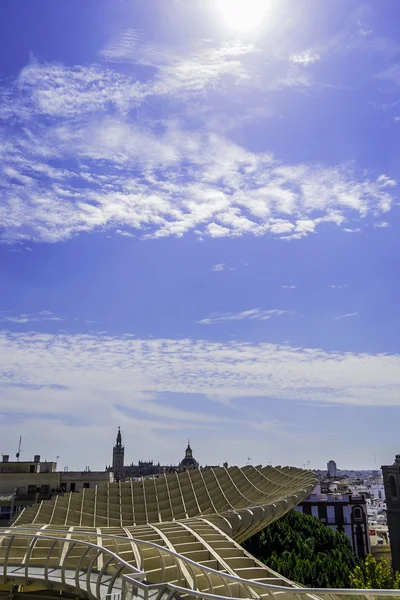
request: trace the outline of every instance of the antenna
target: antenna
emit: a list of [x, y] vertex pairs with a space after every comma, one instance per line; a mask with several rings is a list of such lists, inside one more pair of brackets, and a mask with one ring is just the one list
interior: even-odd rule
[[24, 450], [21, 449], [22, 441], [22, 435], [20, 435], [19, 440], [18, 451], [16, 455], [17, 461], [18, 463], [21, 454]]
[[249, 465], [250, 464], [252, 459], [249, 457], [247, 459], [247, 463], [245, 464]]

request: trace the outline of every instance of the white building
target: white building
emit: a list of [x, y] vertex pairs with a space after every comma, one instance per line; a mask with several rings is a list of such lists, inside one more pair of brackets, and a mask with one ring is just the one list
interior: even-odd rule
[[381, 483], [374, 483], [370, 485], [370, 493], [373, 498], [384, 501], [385, 499], [385, 491], [384, 487], [383, 482]]
[[102, 471], [94, 471], [86, 470], [84, 471], [66, 471], [61, 473], [60, 482], [60, 487], [63, 492], [77, 492], [84, 488], [93, 488], [99, 485], [114, 482], [114, 476], [112, 472]]
[[344, 532], [350, 540], [354, 552], [356, 556], [363, 558], [369, 553], [370, 547], [366, 499], [363, 495], [349, 494], [315, 493], [315, 489], [308, 497], [294, 509], [298, 511], [316, 517], [333, 530], [340, 530]]

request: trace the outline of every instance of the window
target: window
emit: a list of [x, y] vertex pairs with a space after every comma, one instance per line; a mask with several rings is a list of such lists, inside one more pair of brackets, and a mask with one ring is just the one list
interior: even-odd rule
[[30, 465], [30, 471], [28, 472], [33, 473], [35, 472], [35, 465]]
[[392, 497], [397, 497], [397, 489], [396, 482], [394, 476], [390, 476], [389, 481], [390, 489], [390, 493]]
[[83, 487], [86, 488], [90, 488], [90, 483], [88, 482], [84, 482], [84, 483]]
[[11, 507], [9, 506], [4, 506], [0, 507], [0, 520], [8, 520], [10, 519], [11, 511]]
[[331, 524], [335, 523], [335, 507], [333, 506], [327, 506], [327, 520], [328, 524]]
[[75, 492], [76, 483], [75, 482], [71, 482], [70, 485], [70, 490], [71, 492]]
[[355, 507], [353, 510], [353, 516], [355, 520], [362, 520], [362, 511], [360, 507]]
[[36, 492], [36, 485], [28, 485], [28, 492], [26, 493], [31, 494], [35, 494]]

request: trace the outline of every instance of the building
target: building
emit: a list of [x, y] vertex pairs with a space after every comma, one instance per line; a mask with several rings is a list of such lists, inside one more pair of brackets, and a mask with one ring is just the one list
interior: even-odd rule
[[89, 469], [82, 471], [65, 471], [60, 473], [60, 492], [77, 492], [83, 489], [88, 489], [108, 483], [112, 483], [114, 480], [114, 476], [112, 472], [100, 471], [92, 471]]
[[37, 502], [51, 498], [53, 494], [59, 493], [60, 489], [60, 473], [56, 471], [56, 462], [41, 462], [40, 455], [35, 455], [32, 461], [10, 461], [8, 454], [3, 454], [0, 466], [0, 520], [4, 523], [25, 507]]
[[2, 457], [2, 461], [0, 464], [0, 474], [22, 474], [45, 473], [51, 473], [56, 471], [57, 466], [57, 462], [46, 462], [48, 461], [41, 462], [40, 455], [35, 455], [32, 461], [9, 461], [9, 455], [3, 453]]
[[333, 530], [340, 530], [344, 532], [349, 539], [352, 545], [353, 551], [358, 558], [364, 558], [370, 551], [369, 531], [366, 500], [365, 496], [357, 494], [335, 494], [326, 492], [323, 487], [321, 493], [318, 485], [310, 495], [297, 506], [296, 510], [305, 514], [312, 515], [320, 520]]
[[400, 454], [396, 454], [393, 465], [382, 466], [383, 478], [385, 491], [387, 512], [387, 522], [389, 533], [393, 570], [400, 571]]
[[55, 473], [46, 477], [38, 473], [36, 476], [27, 478], [16, 473], [12, 480], [10, 476], [4, 477], [0, 474], [0, 520], [3, 524], [26, 507], [38, 502], [49, 499], [54, 495], [60, 493], [60, 473]]
[[327, 469], [329, 477], [336, 477], [337, 473], [337, 466], [335, 461], [334, 460], [330, 460], [327, 464]]
[[35, 455], [32, 461], [9, 461], [9, 455], [4, 454], [0, 466], [0, 521], [3, 525], [26, 507], [38, 502], [50, 499], [54, 496], [68, 492], [78, 491], [84, 488], [91, 488], [106, 483], [110, 483], [114, 480], [112, 472], [93, 472], [88, 468], [84, 471], [57, 471], [57, 462], [40, 461], [40, 455]]
[[151, 460], [145, 461], [139, 460], [137, 464], [125, 465], [123, 471], [123, 479], [125, 480], [130, 478], [134, 479], [142, 477], [153, 476], [157, 476], [165, 472], [167, 468], [160, 465], [160, 463], [155, 463]]
[[155, 476], [164, 474], [180, 472], [199, 467], [199, 464], [194, 457], [189, 441], [183, 458], [178, 465], [161, 465], [160, 462], [154, 463], [152, 459], [147, 461], [139, 460], [137, 464], [124, 465], [125, 449], [122, 443], [122, 436], [120, 428], [118, 428], [116, 443], [113, 448], [113, 456], [112, 465], [106, 467], [106, 472], [113, 471], [115, 481], [123, 481], [127, 479], [134, 479], [142, 477]]

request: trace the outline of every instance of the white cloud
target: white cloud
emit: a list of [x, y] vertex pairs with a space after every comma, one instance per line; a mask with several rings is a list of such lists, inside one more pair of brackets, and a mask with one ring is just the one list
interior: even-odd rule
[[339, 315], [334, 317], [335, 320], [340, 320], [345, 319], [359, 315], [358, 314], [358, 312], [351, 312], [353, 313], [348, 313]]
[[359, 228], [353, 228], [355, 229], [349, 228], [343, 228], [343, 231], [347, 233], [361, 233], [361, 229]]
[[[101, 228], [115, 228], [126, 235], [137, 231], [149, 237], [180, 236], [191, 230], [202, 236], [217, 237], [272, 234], [281, 237], [301, 238], [315, 232], [321, 223], [331, 222], [340, 227], [343, 222], [370, 214], [379, 215], [389, 211], [393, 200], [386, 179], [359, 180], [356, 174], [343, 167], [331, 168], [303, 165], [283, 165], [269, 155], [252, 153], [218, 136], [179, 130], [172, 124], [158, 134], [106, 116], [94, 125], [85, 126], [75, 129], [68, 120], [63, 127], [38, 129], [35, 139], [20, 133], [13, 147], [4, 147], [3, 166], [12, 163], [19, 172], [32, 178], [30, 185], [21, 185], [3, 171], [0, 180], [5, 190], [0, 208], [0, 222], [6, 242], [27, 239], [50, 242], [66, 239], [78, 233]], [[46, 170], [48, 157], [56, 162], [63, 158], [78, 161], [75, 172], [67, 172], [62, 167]], [[136, 165], [136, 175], [124, 168], [133, 161]]]
[[[106, 420], [119, 403], [157, 416], [157, 404], [153, 394], [160, 392], [202, 393], [214, 398], [236, 398], [257, 395], [285, 399], [368, 405], [399, 405], [400, 371], [400, 355], [339, 352], [327, 352], [320, 349], [293, 348], [266, 343], [254, 344], [236, 341], [228, 343], [203, 341], [160, 339], [146, 340], [84, 335], [54, 335], [34, 333], [20, 334], [0, 333], [0, 349], [2, 409], [14, 412], [87, 415], [95, 422]], [[205, 421], [205, 416], [191, 415], [191, 411], [183, 411], [177, 418], [190, 421]]]
[[211, 269], [211, 271], [215, 272], [228, 271], [233, 271], [237, 269], [234, 267], [229, 267], [225, 264], [227, 263], [216, 263]]
[[381, 222], [375, 223], [374, 223], [373, 227], [376, 228], [385, 228], [390, 227], [390, 223], [386, 221]]
[[349, 284], [328, 284], [327, 286], [328, 288], [337, 289], [341, 289], [349, 287]]
[[379, 217], [391, 210], [396, 182], [384, 174], [374, 179], [343, 166], [331, 167], [315, 164], [284, 164], [266, 152], [254, 152], [206, 129], [187, 129], [176, 119], [155, 123], [153, 119], [131, 120], [129, 111], [139, 107], [146, 111], [151, 97], [176, 99], [187, 93], [198, 94], [208, 86], [213, 86], [227, 75], [248, 81], [242, 58], [255, 52], [254, 46], [234, 43], [212, 48], [205, 43], [185, 57], [147, 47], [135, 33], [129, 32], [103, 51], [109, 61], [132, 60], [158, 68], [152, 80], [138, 81], [121, 71], [99, 65], [70, 67], [59, 64], [42, 64], [32, 60], [6, 95], [0, 115], [12, 124], [0, 130], [0, 223], [3, 241], [10, 242], [29, 240], [51, 242], [67, 239], [82, 232], [111, 229], [126, 237], [137, 234], [146, 237], [182, 236], [193, 230], [199, 238], [272, 235], [288, 240], [302, 238], [316, 232], [321, 224], [332, 223], [348, 232], [359, 231], [350, 226], [368, 215]]
[[237, 313], [229, 313], [215, 314], [201, 320], [198, 323], [207, 325], [212, 324], [219, 322], [226, 321], [251, 320], [267, 320], [271, 318], [276, 316], [280, 316], [284, 314], [288, 314], [291, 312], [286, 310], [276, 309], [265, 310], [258, 308], [254, 309], [251, 309]]
[[380, 79], [387, 80], [398, 86], [400, 85], [400, 68], [399, 64], [395, 63], [385, 70], [378, 74], [378, 78]]
[[318, 87], [310, 73], [304, 71], [304, 69], [298, 64], [290, 64], [287, 72], [280, 74], [268, 84], [268, 89], [271, 91], [277, 91], [288, 88], [299, 89], [299, 90], [314, 87], [316, 90]]
[[296, 287], [296, 285], [282, 285], [281, 287], [284, 289], [295, 289]]
[[294, 53], [290, 55], [289, 59], [292, 63], [307, 66], [316, 62], [320, 60], [320, 55], [314, 50], [311, 48], [298, 53]]
[[233, 77], [236, 83], [248, 77], [241, 60], [242, 56], [256, 52], [254, 45], [250, 44], [245, 44], [239, 41], [226, 43], [218, 47], [214, 47], [204, 41], [196, 47], [178, 51], [174, 49], [146, 43], [138, 31], [132, 30], [126, 30], [114, 40], [108, 44], [102, 52], [102, 56], [111, 62], [125, 62], [150, 66], [157, 69], [156, 77], [148, 84], [146, 91], [147, 95], [164, 95], [192, 93], [201, 91], [226, 77]]
[[[100, 468], [109, 463], [117, 425], [121, 425], [125, 435], [128, 460], [152, 458], [168, 462], [180, 460], [187, 435], [191, 435], [197, 458], [210, 464], [227, 459], [232, 464], [244, 464], [248, 455], [261, 463], [265, 461], [265, 439], [255, 442], [251, 424], [268, 419], [271, 398], [279, 402], [296, 401], [317, 406], [346, 404], [364, 406], [400, 406], [400, 355], [336, 352], [263, 343], [255, 344], [236, 340], [228, 343], [190, 340], [118, 338], [104, 335], [14, 334], [0, 332], [0, 429], [4, 448], [11, 448], [22, 432], [27, 453], [41, 452], [49, 461], [60, 453], [62, 463], [79, 469], [88, 464]], [[295, 446], [289, 446], [281, 464], [298, 463]], [[315, 441], [315, 453], [323, 442], [310, 425], [305, 438]], [[185, 403], [176, 404], [165, 397], [166, 392], [185, 395]], [[210, 400], [221, 403], [217, 413], [210, 409]], [[275, 430], [271, 435], [272, 443], [280, 446]], [[261, 410], [257, 411], [250, 399], [255, 397]], [[243, 452], [234, 449], [238, 443]], [[234, 436], [235, 444], [228, 442]]]
[[32, 322], [55, 321], [61, 321], [62, 319], [56, 316], [50, 311], [44, 310], [35, 313], [30, 314], [10, 315], [5, 315], [0, 313], [0, 323], [5, 323], [24, 324]]
[[125, 237], [133, 237], [135, 236], [131, 233], [124, 230], [117, 229], [115, 233], [120, 236]]

